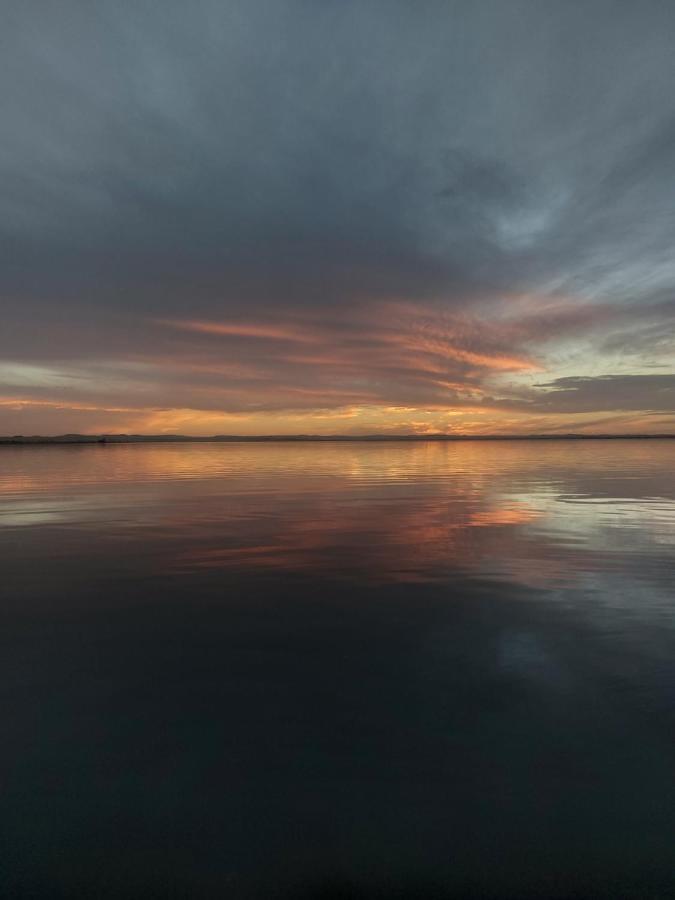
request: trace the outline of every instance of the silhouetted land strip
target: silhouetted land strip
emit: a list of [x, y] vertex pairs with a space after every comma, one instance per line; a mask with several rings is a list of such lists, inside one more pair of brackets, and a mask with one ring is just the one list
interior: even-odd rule
[[498, 434], [471, 435], [461, 434], [439, 434], [419, 435], [415, 434], [354, 436], [348, 435], [267, 435], [263, 436], [229, 435], [200, 436], [168, 435], [106, 434], [102, 435], [70, 434], [55, 436], [31, 436], [17, 435], [0, 437], [0, 445], [57, 445], [149, 443], [229, 443], [244, 442], [248, 443], [291, 442], [417, 442], [520, 441], [597, 440], [652, 440], [675, 439], [675, 434], [588, 434], [567, 433], [561, 434], [502, 435]]

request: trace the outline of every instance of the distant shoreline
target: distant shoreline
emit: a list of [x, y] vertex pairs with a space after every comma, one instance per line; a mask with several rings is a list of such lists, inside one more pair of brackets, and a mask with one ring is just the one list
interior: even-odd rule
[[439, 442], [520, 441], [602, 440], [675, 440], [675, 434], [568, 434], [503, 435], [499, 434], [475, 435], [448, 435], [442, 434], [420, 435], [366, 435], [362, 436], [340, 435], [269, 435], [265, 436], [237, 435], [218, 435], [210, 436], [113, 434], [97, 435], [71, 434], [56, 436], [0, 436], [0, 446], [53, 445], [93, 445], [152, 443], [323, 443], [331, 442], [348, 443]]

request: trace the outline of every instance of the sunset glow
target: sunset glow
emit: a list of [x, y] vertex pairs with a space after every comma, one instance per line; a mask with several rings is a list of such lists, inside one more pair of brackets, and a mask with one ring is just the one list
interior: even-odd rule
[[[643, 22], [649, 50], [632, 69], [618, 51], [599, 66], [596, 48], [573, 10], [566, 14], [582, 34], [573, 65], [555, 64], [537, 48], [558, 46], [557, 19], [532, 5], [527, 28], [511, 35], [506, 3], [486, 17], [466, 9], [456, 30], [450, 8], [416, 16], [412, 4], [385, 21], [371, 9], [357, 15], [351, 4], [319, 5], [298, 18], [280, 8], [247, 11], [213, 32], [207, 13], [196, 12], [188, 28], [157, 30], [148, 11], [76, 17], [77, 47], [106, 46], [108, 56], [73, 53], [67, 19], [44, 11], [38, 29], [16, 22], [1, 90], [7, 111], [0, 180], [5, 187], [0, 295], [0, 435], [138, 432], [150, 434], [476, 434], [594, 432], [669, 432], [675, 430], [675, 313], [668, 139], [671, 117], [672, 56]], [[378, 50], [375, 56], [354, 50], [353, 33]], [[481, 52], [463, 57], [474, 36]]]

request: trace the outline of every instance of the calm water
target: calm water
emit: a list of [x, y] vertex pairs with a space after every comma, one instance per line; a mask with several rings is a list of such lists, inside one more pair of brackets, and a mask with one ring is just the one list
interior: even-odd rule
[[675, 897], [675, 441], [561, 443], [144, 445], [0, 448], [2, 795], [1, 896], [297, 898], [322, 897]]

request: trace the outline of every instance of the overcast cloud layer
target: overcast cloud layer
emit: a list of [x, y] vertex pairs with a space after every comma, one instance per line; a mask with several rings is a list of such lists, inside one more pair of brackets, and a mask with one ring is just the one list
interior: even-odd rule
[[175, 431], [199, 433], [462, 431], [672, 431], [675, 426], [675, 6], [667, 2], [516, 2], [412, 2], [95, 0], [44, 2], [3, 3], [0, 33], [0, 434], [87, 431]]

